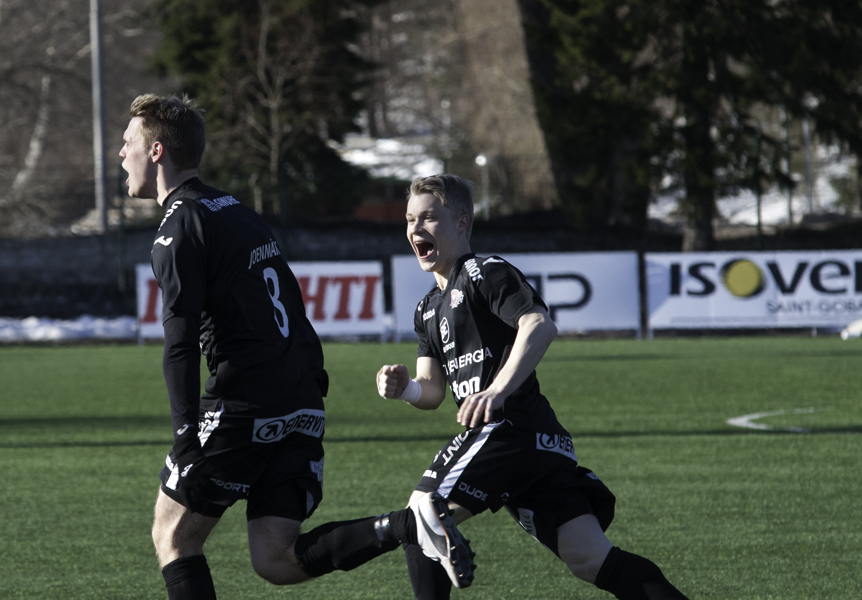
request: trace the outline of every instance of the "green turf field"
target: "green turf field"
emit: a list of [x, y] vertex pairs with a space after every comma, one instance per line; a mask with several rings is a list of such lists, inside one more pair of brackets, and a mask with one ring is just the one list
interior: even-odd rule
[[[596, 341], [557, 340], [538, 370], [542, 388], [573, 435], [580, 462], [596, 471], [618, 496], [617, 517], [607, 534], [616, 545], [651, 558], [690, 599], [862, 599], [862, 401], [862, 341], [784, 338], [681, 339]], [[159, 346], [0, 347], [0, 599], [166, 599], [149, 537], [158, 474], [171, 439]], [[377, 396], [373, 376], [383, 363], [414, 363], [414, 344], [325, 344], [332, 384], [327, 404], [325, 501], [307, 526], [400, 508], [436, 451], [458, 428], [451, 398], [438, 411], [426, 412]], [[475, 585], [452, 598], [490, 599], [612, 598], [577, 579], [505, 514], [482, 514], [461, 526], [478, 555]], [[255, 577], [248, 558], [243, 506], [230, 510], [207, 544], [207, 555], [222, 600], [278, 598], [307, 599], [411, 599], [402, 553], [397, 550], [350, 573], [338, 573], [294, 588], [277, 588]], [[768, 412], [753, 422], [773, 429], [744, 429], [726, 424], [727, 419]]]

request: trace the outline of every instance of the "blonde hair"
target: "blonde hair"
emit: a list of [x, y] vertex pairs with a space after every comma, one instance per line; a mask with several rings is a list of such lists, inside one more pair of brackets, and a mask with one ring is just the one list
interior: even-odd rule
[[413, 181], [409, 189], [409, 196], [418, 196], [424, 194], [431, 194], [440, 200], [442, 204], [450, 209], [456, 219], [464, 215], [469, 216], [470, 220], [466, 233], [466, 239], [470, 240], [474, 218], [474, 207], [473, 203], [474, 191], [473, 183], [456, 175], [446, 174], [439, 174], [420, 178]]

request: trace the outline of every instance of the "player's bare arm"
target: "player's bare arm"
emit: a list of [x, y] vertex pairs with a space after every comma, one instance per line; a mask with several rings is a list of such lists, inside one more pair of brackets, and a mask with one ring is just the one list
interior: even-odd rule
[[509, 357], [490, 386], [485, 390], [470, 396], [461, 404], [457, 417], [459, 423], [468, 427], [476, 427], [485, 422], [490, 422], [492, 413], [502, 405], [507, 397], [516, 390], [536, 368], [556, 335], [558, 330], [545, 309], [539, 305], [534, 305], [530, 310], [520, 317], [518, 324], [518, 332]]
[[[421, 391], [419, 398], [414, 402], [410, 402], [413, 406], [425, 410], [432, 410], [438, 408], [445, 398], [446, 380], [442, 367], [436, 359], [428, 357], [418, 357], [416, 371], [417, 375], [415, 380], [420, 387]], [[379, 394], [385, 398], [401, 398], [411, 381], [408, 369], [405, 365], [385, 365], [378, 371], [376, 380]]]

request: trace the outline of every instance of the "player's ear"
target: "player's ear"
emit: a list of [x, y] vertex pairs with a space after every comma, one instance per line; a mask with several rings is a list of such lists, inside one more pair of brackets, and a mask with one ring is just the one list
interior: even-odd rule
[[469, 228], [471, 217], [465, 213], [458, 218], [458, 226], [459, 230], [463, 230], [465, 233]]
[[149, 154], [149, 156], [153, 162], [159, 162], [165, 154], [165, 147], [159, 141], [155, 141], [152, 145]]

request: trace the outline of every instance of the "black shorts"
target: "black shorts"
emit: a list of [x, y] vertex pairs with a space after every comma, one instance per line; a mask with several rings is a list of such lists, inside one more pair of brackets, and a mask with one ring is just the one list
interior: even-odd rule
[[593, 472], [578, 465], [570, 436], [561, 427], [550, 433], [538, 433], [514, 428], [507, 420], [466, 431], [452, 439], [437, 455], [415, 489], [424, 492], [436, 491], [475, 515], [489, 508], [493, 513], [503, 507], [536, 539], [557, 554], [557, 528], [583, 514], [594, 514], [605, 531], [614, 517], [615, 497]]
[[[310, 517], [322, 499], [324, 453], [322, 443], [325, 422], [323, 410], [307, 408], [296, 410], [286, 414], [284, 408], [252, 413], [231, 410], [231, 403], [202, 400], [199, 436], [205, 456], [198, 476], [208, 479], [205, 489], [207, 504], [200, 512], [206, 516], [219, 517], [238, 500], [247, 499], [247, 520], [268, 516], [276, 516], [302, 521]], [[162, 489], [169, 497], [182, 504], [177, 488], [178, 473], [172, 448], [160, 473]]]

